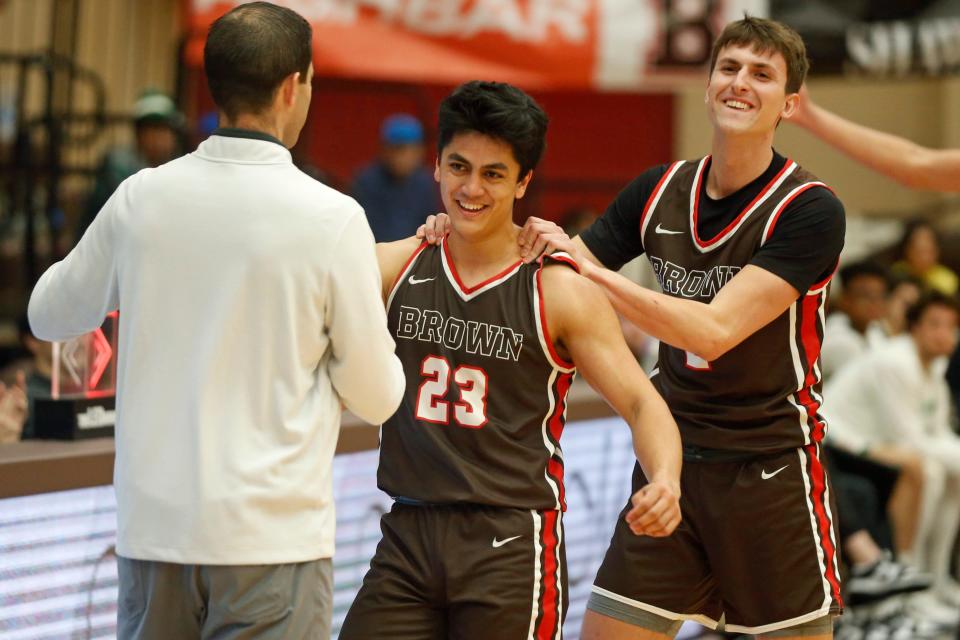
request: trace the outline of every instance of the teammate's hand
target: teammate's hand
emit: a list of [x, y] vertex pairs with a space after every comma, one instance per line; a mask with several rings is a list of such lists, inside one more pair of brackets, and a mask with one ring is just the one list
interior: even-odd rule
[[681, 514], [679, 502], [680, 496], [680, 491], [676, 483], [659, 480], [653, 480], [634, 494], [631, 499], [632, 507], [625, 517], [627, 523], [634, 534], [656, 537], [664, 537], [669, 535], [674, 531], [681, 521]]
[[518, 244], [520, 248], [521, 257], [525, 263], [530, 263], [538, 259], [544, 253], [548, 254], [558, 251], [568, 252], [577, 261], [578, 265], [582, 264], [573, 242], [560, 226], [551, 221], [531, 216], [526, 221], [518, 237]]
[[429, 244], [436, 245], [440, 244], [443, 238], [449, 234], [451, 227], [450, 218], [448, 214], [441, 212], [434, 215], [429, 215], [426, 219], [425, 223], [419, 227], [416, 232], [416, 237], [420, 239], [425, 239]]

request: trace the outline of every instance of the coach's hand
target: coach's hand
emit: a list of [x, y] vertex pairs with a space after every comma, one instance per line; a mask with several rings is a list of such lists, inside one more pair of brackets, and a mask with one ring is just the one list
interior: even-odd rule
[[663, 480], [653, 480], [634, 494], [631, 499], [632, 507], [625, 518], [632, 532], [637, 535], [646, 535], [654, 537], [664, 537], [670, 535], [681, 521], [681, 514], [679, 502], [681, 492], [675, 482]]
[[451, 228], [451, 224], [449, 215], [443, 212], [433, 215], [429, 215], [426, 219], [425, 223], [418, 228], [416, 232], [416, 237], [420, 239], [424, 239], [430, 244], [435, 245], [439, 245], [444, 237], [449, 234]]

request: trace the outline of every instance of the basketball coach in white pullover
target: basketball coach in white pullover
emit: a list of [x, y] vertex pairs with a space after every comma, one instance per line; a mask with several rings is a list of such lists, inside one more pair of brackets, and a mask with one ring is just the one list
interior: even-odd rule
[[97, 328], [109, 311], [120, 309], [115, 481], [118, 507], [119, 603], [119, 638], [329, 638], [330, 632], [334, 520], [331, 471], [342, 403], [364, 420], [378, 424], [393, 414], [401, 399], [405, 380], [387, 328], [372, 234], [358, 203], [306, 176], [292, 165], [290, 152], [304, 124], [311, 96], [311, 27], [292, 10], [257, 2], [239, 6], [212, 24], [203, 54], [211, 93], [220, 111], [221, 127], [192, 154], [127, 179], [105, 205], [74, 250], [40, 278], [29, 303], [32, 332], [44, 340], [65, 340]]

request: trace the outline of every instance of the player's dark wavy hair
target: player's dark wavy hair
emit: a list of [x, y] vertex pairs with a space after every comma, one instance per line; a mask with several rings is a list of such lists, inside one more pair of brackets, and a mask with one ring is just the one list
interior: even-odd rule
[[534, 99], [518, 88], [505, 83], [478, 81], [471, 81], [460, 86], [441, 102], [438, 120], [438, 152], [441, 156], [444, 149], [458, 133], [473, 131], [502, 141], [509, 145], [520, 167], [519, 180], [523, 178], [536, 167], [544, 152], [548, 117]]
[[306, 82], [312, 54], [312, 28], [304, 18], [292, 10], [266, 2], [252, 2], [237, 7], [216, 20], [210, 27], [204, 49], [204, 67], [212, 97], [217, 106], [231, 119], [242, 113], [259, 114], [269, 107], [282, 80], [294, 72], [300, 72], [300, 82]]

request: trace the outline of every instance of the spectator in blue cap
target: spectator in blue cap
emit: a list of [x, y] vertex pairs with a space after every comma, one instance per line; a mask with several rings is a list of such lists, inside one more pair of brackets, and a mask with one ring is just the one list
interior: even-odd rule
[[440, 210], [438, 191], [430, 172], [424, 165], [424, 132], [420, 121], [406, 113], [391, 114], [381, 125], [381, 149], [378, 159], [359, 172], [352, 186], [352, 194], [364, 209], [377, 242], [388, 242], [412, 236], [425, 216]]

